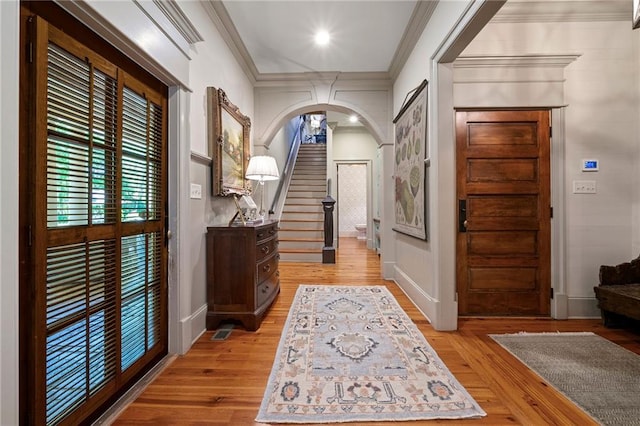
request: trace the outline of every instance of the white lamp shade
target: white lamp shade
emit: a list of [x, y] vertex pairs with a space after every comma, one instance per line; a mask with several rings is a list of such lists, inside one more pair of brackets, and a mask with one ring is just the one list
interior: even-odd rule
[[275, 180], [279, 179], [279, 172], [275, 158], [270, 156], [255, 156], [250, 158], [245, 178], [251, 180], [266, 181]]

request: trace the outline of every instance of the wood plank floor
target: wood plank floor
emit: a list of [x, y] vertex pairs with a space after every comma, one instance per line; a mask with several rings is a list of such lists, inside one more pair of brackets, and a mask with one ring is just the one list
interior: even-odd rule
[[[452, 332], [436, 332], [395, 283], [380, 279], [379, 257], [355, 239], [342, 239], [337, 255], [337, 263], [333, 265], [281, 263], [281, 293], [265, 318], [258, 332], [249, 332], [237, 327], [225, 341], [211, 341], [212, 332], [204, 333], [185, 356], [177, 357], [113, 423], [117, 425], [159, 425], [253, 425], [271, 369], [283, 325], [298, 284], [386, 285], [451, 371], [488, 414], [485, 418], [468, 420], [414, 421], [409, 425], [457, 424], [512, 425], [585, 425], [596, 424], [578, 408], [525, 367], [486, 335], [491, 333], [577, 331], [591, 331], [640, 354], [640, 335], [628, 330], [605, 329], [599, 320], [575, 320], [476, 318], [459, 319], [459, 330]], [[388, 426], [390, 422], [347, 423], [348, 425]]]

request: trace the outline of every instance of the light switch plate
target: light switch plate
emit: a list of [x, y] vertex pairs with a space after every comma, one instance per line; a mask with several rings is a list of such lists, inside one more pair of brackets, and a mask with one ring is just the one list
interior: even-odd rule
[[190, 186], [190, 198], [193, 199], [200, 199], [202, 198], [201, 185], [193, 183], [191, 183]]
[[573, 194], [594, 194], [597, 192], [596, 185], [596, 181], [592, 180], [573, 180]]

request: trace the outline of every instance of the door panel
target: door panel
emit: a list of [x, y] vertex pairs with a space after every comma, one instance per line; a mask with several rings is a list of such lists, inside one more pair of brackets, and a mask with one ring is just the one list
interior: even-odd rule
[[495, 183], [528, 182], [537, 183], [538, 179], [537, 173], [538, 165], [536, 159], [520, 159], [516, 160], [498, 159], [470, 159], [467, 164], [468, 170], [468, 183]]
[[519, 254], [534, 255], [537, 251], [536, 231], [486, 231], [476, 232], [472, 230], [468, 230], [468, 242], [467, 247], [469, 255], [486, 256], [514, 256]]
[[508, 290], [512, 289], [519, 290], [531, 290], [535, 289], [536, 277], [536, 272], [535, 268], [475, 268], [471, 267], [469, 270], [469, 288], [472, 290], [496, 290], [501, 289]]
[[459, 315], [550, 315], [550, 241], [549, 112], [545, 110], [531, 111], [457, 111], [456, 116], [458, 221], [459, 225], [457, 243], [457, 277]]

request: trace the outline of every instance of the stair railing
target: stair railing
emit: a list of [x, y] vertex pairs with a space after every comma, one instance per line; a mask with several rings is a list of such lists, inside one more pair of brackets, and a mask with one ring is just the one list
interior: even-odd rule
[[270, 212], [273, 212], [276, 219], [280, 220], [286, 197], [291, 180], [301, 142], [301, 133], [304, 126], [304, 121], [301, 116], [299, 118], [300, 122], [297, 127], [297, 131], [294, 134], [287, 160], [280, 178], [278, 185], [271, 207]]

